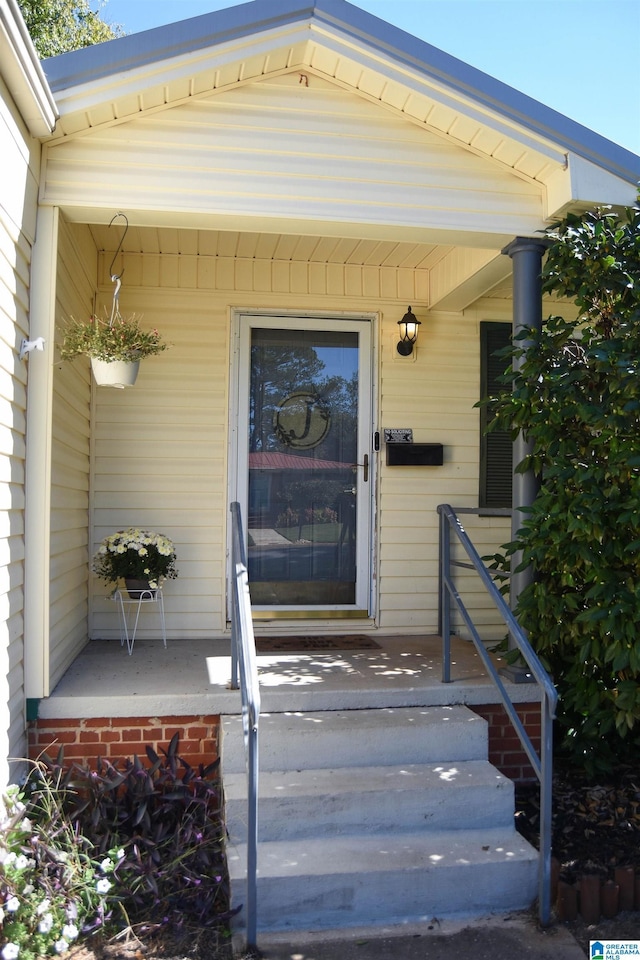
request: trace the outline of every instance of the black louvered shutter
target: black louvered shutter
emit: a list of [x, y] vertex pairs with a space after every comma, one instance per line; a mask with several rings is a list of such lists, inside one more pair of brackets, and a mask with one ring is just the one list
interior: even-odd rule
[[[487, 435], [486, 428], [492, 417], [490, 410], [486, 407], [480, 407], [480, 479], [479, 506], [484, 508], [497, 507], [512, 507], [512, 441], [507, 431], [493, 431]], [[509, 364], [505, 358], [495, 356], [495, 352], [509, 345], [511, 341], [512, 325], [508, 323], [487, 321], [480, 324], [480, 343], [481, 365], [480, 372], [481, 400], [509, 388], [498, 380]]]

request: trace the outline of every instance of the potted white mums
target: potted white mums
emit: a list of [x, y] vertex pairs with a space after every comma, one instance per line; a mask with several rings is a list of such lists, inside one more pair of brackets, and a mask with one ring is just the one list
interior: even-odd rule
[[163, 534], [134, 527], [130, 527], [114, 533], [104, 539], [93, 559], [93, 570], [103, 580], [114, 583], [124, 580], [130, 595], [137, 599], [142, 591], [156, 591], [166, 579], [176, 578], [178, 574], [175, 564], [176, 554], [172, 541]]

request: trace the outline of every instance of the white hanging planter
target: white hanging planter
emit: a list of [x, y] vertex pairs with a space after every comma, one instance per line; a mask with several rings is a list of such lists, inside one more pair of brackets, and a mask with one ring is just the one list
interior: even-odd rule
[[121, 389], [129, 386], [133, 386], [137, 378], [140, 361], [124, 361], [120, 360], [108, 361], [101, 360], [91, 357], [91, 365], [95, 381], [98, 386], [109, 386]]

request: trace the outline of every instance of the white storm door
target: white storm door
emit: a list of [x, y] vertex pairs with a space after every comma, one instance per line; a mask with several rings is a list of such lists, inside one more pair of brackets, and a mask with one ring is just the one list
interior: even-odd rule
[[237, 431], [238, 462], [237, 469], [238, 495], [245, 519], [250, 589], [254, 608], [312, 617], [344, 610], [343, 616], [366, 616], [370, 613], [372, 488], [371, 463], [372, 421], [371, 360], [371, 323], [366, 320], [319, 319], [241, 315], [239, 319], [239, 385]]

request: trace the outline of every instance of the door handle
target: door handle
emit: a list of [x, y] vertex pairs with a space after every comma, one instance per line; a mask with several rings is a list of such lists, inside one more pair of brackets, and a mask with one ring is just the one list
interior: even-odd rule
[[364, 453], [363, 463], [356, 463], [352, 465], [355, 474], [355, 468], [359, 467], [363, 467], [363, 480], [365, 483], [368, 482], [369, 476], [369, 455]]

